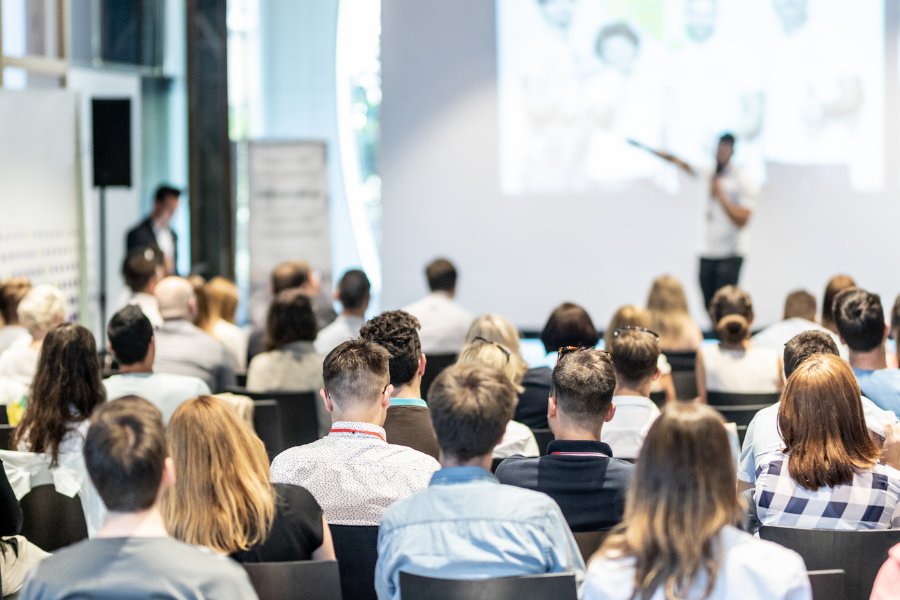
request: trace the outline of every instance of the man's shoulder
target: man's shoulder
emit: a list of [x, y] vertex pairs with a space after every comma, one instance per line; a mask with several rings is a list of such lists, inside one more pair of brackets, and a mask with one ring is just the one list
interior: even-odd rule
[[399, 464], [408, 465], [415, 468], [432, 472], [436, 471], [440, 468], [440, 464], [431, 456], [407, 446], [389, 443], [388, 446], [392, 452], [389, 455], [389, 460], [392, 460]]

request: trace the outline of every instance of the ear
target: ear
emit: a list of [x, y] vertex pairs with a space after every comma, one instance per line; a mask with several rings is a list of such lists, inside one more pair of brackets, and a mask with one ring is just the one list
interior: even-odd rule
[[558, 415], [558, 406], [557, 399], [551, 395], [548, 400], [548, 411], [547, 415], [548, 419], [551, 418], [556, 418]]
[[616, 410], [616, 406], [614, 402], [611, 402], [610, 407], [604, 420], [604, 422], [610, 422], [614, 417]]
[[323, 388], [324, 389], [320, 389], [320, 395], [323, 399], [326, 410], [331, 414], [334, 410], [334, 406], [327, 391]]
[[657, 367], [655, 372], [651, 380], [652, 381], [657, 381], [661, 376], [661, 371], [659, 367]]
[[[110, 354], [112, 355], [113, 353], [111, 342], [108, 342], [107, 344], [107, 348]], [[152, 337], [151, 339], [151, 344], [152, 342]]]
[[418, 363], [418, 368], [416, 374], [421, 378], [424, 374], [427, 361], [424, 353], [420, 355]]
[[394, 389], [393, 385], [389, 384], [385, 389], [385, 391], [382, 397], [382, 408], [387, 409], [390, 407], [392, 393], [393, 393]]
[[884, 337], [885, 339], [888, 338], [890, 331], [890, 327], [888, 323], [886, 321], [884, 329]]
[[174, 485], [176, 481], [176, 475], [173, 458], [167, 457], [164, 462], [163, 476], [162, 481], [169, 485]]

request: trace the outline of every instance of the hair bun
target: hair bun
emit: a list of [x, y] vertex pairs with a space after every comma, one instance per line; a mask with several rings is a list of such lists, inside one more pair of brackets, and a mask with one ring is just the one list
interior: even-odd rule
[[743, 341], [748, 337], [749, 331], [749, 323], [744, 316], [737, 314], [730, 314], [722, 318], [717, 324], [716, 328], [721, 340], [728, 343], [738, 343]]

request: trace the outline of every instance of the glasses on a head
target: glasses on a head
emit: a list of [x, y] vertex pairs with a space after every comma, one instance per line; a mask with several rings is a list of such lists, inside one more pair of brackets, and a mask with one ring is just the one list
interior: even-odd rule
[[568, 346], [566, 347], [562, 347], [558, 349], [558, 362], [564, 357], [576, 351], [582, 350], [595, 351], [605, 355], [608, 357], [612, 356], [610, 352], [603, 350], [577, 347], [573, 346]]
[[658, 342], [660, 336], [655, 332], [651, 330], [645, 328], [634, 326], [626, 326], [615, 330], [613, 336], [614, 338], [619, 336], [620, 332], [627, 331], [638, 331], [651, 334], [655, 337]]
[[504, 353], [506, 357], [507, 363], [510, 361], [511, 353], [509, 349], [502, 345], [498, 343], [484, 338], [480, 336], [473, 338], [473, 342], [478, 342], [482, 343], [491, 344], [498, 348]]

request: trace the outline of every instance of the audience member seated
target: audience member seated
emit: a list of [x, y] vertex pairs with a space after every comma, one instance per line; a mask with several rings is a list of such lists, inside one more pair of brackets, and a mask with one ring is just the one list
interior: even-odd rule
[[392, 444], [410, 447], [434, 458], [439, 459], [439, 448], [431, 426], [430, 412], [421, 395], [421, 380], [426, 368], [426, 356], [422, 353], [418, 334], [419, 324], [417, 319], [404, 311], [389, 311], [377, 316], [364, 325], [358, 334], [361, 339], [377, 344], [388, 351], [390, 355], [389, 364], [390, 382], [393, 389], [384, 425], [387, 440]]
[[183, 403], [175, 413], [166, 431], [168, 450], [178, 476], [163, 504], [163, 513], [168, 531], [177, 539], [196, 546], [204, 546], [242, 562], [274, 562], [335, 559], [329, 528], [319, 505], [307, 490], [298, 486], [270, 483], [269, 462], [263, 443], [247, 425], [242, 422], [225, 402], [211, 396], [201, 396]]
[[164, 322], [159, 310], [159, 305], [154, 293], [156, 286], [165, 275], [164, 259], [161, 250], [150, 246], [135, 249], [130, 252], [123, 263], [122, 274], [130, 293], [126, 290], [126, 297], [120, 305], [127, 304], [138, 306], [148, 318], [154, 327], [160, 327]]
[[0, 537], [0, 572], [0, 587], [5, 597], [17, 592], [21, 587], [28, 572], [49, 554], [20, 535], [23, 523], [23, 513], [21, 507], [0, 460]]
[[155, 348], [154, 331], [149, 319], [137, 305], [124, 308], [113, 316], [107, 328], [110, 350], [120, 366], [119, 374], [110, 377], [103, 381], [107, 399], [112, 400], [134, 395], [148, 400], [161, 411], [164, 424], [168, 423], [172, 415], [181, 403], [191, 398], [212, 393], [204, 381], [196, 377], [166, 373], [154, 373]]
[[563, 303], [552, 312], [541, 333], [540, 338], [547, 354], [547, 365], [529, 369], [525, 374], [521, 383], [523, 390], [519, 395], [519, 402], [513, 419], [535, 429], [548, 429], [547, 412], [551, 385], [552, 369], [556, 362], [558, 349], [566, 347], [592, 348], [596, 346], [600, 337], [588, 313], [581, 307], [572, 303]]
[[386, 511], [380, 525], [375, 583], [379, 600], [399, 600], [401, 596], [399, 580], [401, 571], [424, 576], [457, 579], [478, 579], [571, 571], [579, 579], [583, 578], [584, 564], [577, 545], [559, 507], [545, 494], [499, 483], [490, 473], [493, 449], [505, 434], [507, 422], [511, 419], [516, 401], [516, 390], [509, 380], [501, 371], [477, 364], [457, 364], [443, 371], [432, 385], [429, 396], [433, 424], [441, 449], [441, 470], [435, 473], [427, 489], [395, 504]]
[[555, 437], [548, 447], [548, 455], [538, 458], [511, 457], [501, 463], [496, 472], [499, 482], [546, 493], [559, 505], [570, 528], [577, 532], [608, 530], [622, 520], [627, 489], [633, 473], [633, 465], [613, 457], [613, 450], [601, 439], [603, 424], [613, 419], [617, 411], [612, 399], [616, 388], [616, 377], [612, 363], [607, 354], [590, 349], [581, 349], [564, 355], [554, 369], [552, 391], [549, 399], [548, 420]]
[[27, 330], [31, 337], [31, 342], [25, 345], [23, 337], [0, 355], [0, 376], [24, 386], [31, 385], [44, 339], [51, 329], [64, 321], [66, 316], [65, 299], [56, 287], [48, 284], [41, 284], [28, 291], [19, 303], [17, 313], [20, 324]]
[[829, 282], [826, 287], [823, 298], [821, 317], [821, 325], [835, 334], [839, 334], [835, 319], [834, 308], [834, 301], [837, 295], [842, 291], [847, 289], [856, 287], [855, 281], [850, 277], [846, 275], [835, 275]]
[[728, 437], [721, 418], [712, 408], [697, 404], [678, 403], [668, 405], [650, 430], [638, 461], [633, 486], [628, 495], [623, 523], [611, 533], [589, 565], [582, 600], [628, 600], [636, 597], [651, 600], [679, 597], [713, 600], [811, 600], [812, 596], [804, 562], [797, 553], [770, 542], [757, 539], [733, 527], [742, 510], [735, 489], [735, 476]]
[[232, 358], [236, 374], [245, 374], [247, 369], [247, 352], [248, 336], [242, 329], [235, 324], [236, 312], [239, 300], [238, 289], [234, 282], [222, 277], [213, 277], [205, 286], [209, 310], [209, 316], [205, 331], [225, 344]]
[[900, 416], [900, 369], [888, 368], [884, 341], [889, 327], [885, 324], [883, 308], [879, 296], [858, 288], [851, 288], [841, 292], [834, 299], [834, 315], [841, 340], [849, 346], [849, 361], [863, 394], [881, 408]]
[[710, 315], [720, 339], [720, 343], [706, 346], [698, 350], [696, 370], [698, 391], [701, 401], [706, 402], [706, 391], [740, 393], [763, 393], [780, 391], [783, 384], [780, 353], [769, 348], [756, 347], [749, 340], [754, 314], [750, 296], [744, 291], [734, 286], [725, 286], [716, 292], [710, 305]]
[[192, 376], [203, 380], [214, 393], [224, 392], [228, 386], [235, 386], [235, 376], [231, 358], [224, 344], [193, 324], [197, 311], [197, 302], [192, 285], [185, 279], [178, 277], [167, 277], [158, 284], [155, 291], [165, 323], [154, 333], [155, 351], [154, 372]]
[[192, 288], [196, 302], [196, 311], [193, 317], [193, 323], [203, 331], [207, 331], [209, 324], [209, 303], [206, 288], [206, 281], [204, 277], [198, 274], [191, 274], [186, 277]]
[[625, 327], [613, 331], [607, 345], [615, 369], [616, 387], [613, 399], [615, 416], [605, 428], [605, 440], [617, 457], [634, 459], [638, 457], [648, 426], [661, 414], [656, 405], [649, 397], [651, 383], [659, 377], [658, 359], [659, 355], [658, 338], [655, 333], [645, 329], [633, 327]]
[[365, 321], [365, 314], [368, 308], [370, 300], [370, 283], [365, 273], [361, 270], [354, 269], [346, 272], [339, 282], [336, 296], [342, 305], [343, 309], [342, 313], [331, 323], [318, 332], [315, 344], [316, 351], [324, 356], [341, 343], [359, 337], [359, 332]]
[[[473, 343], [465, 347], [459, 357], [457, 364], [468, 364], [473, 363], [482, 364], [500, 371], [506, 376], [515, 387], [515, 367], [511, 359], [511, 351], [501, 344], [477, 338]], [[493, 450], [493, 459], [503, 459], [515, 455], [519, 455], [527, 457], [536, 457], [541, 454], [533, 433], [528, 426], [510, 419], [506, 425], [506, 430], [502, 438]], [[522, 388], [517, 388], [518, 393]]]
[[[289, 289], [278, 294], [270, 306], [267, 318], [267, 351], [257, 355], [250, 362], [247, 379], [247, 389], [252, 392], [284, 391], [289, 392], [316, 392], [324, 387], [322, 373], [324, 357], [315, 350], [314, 343], [317, 333], [316, 319], [309, 298], [299, 289]], [[317, 415], [320, 436], [326, 435], [331, 425], [330, 417], [322, 405], [317, 405]]]
[[19, 304], [31, 288], [30, 281], [26, 278], [12, 278], [0, 284], [0, 317], [2, 317], [2, 327], [0, 327], [0, 355], [15, 342], [25, 343], [26, 340], [30, 341], [28, 330], [20, 324], [17, 312]]
[[498, 314], [486, 314], [474, 319], [466, 335], [465, 342], [466, 347], [479, 339], [500, 344], [510, 351], [511, 379], [519, 389], [525, 374], [529, 370], [529, 366], [522, 356], [518, 329], [510, 321]]
[[[860, 399], [860, 391], [851, 369], [843, 359], [833, 355], [815, 355], [797, 367], [786, 383], [778, 413], [778, 423], [785, 447], [763, 457], [757, 470], [755, 499], [759, 524], [816, 529], [886, 529], [900, 521], [900, 472], [878, 461], [882, 453], [868, 432]], [[897, 438], [900, 426], [885, 424], [885, 460], [897, 467], [896, 448], [900, 443]]]
[[343, 342], [326, 357], [323, 369], [324, 387], [321, 394], [333, 421], [331, 430], [326, 437], [310, 444], [289, 449], [276, 457], [271, 466], [271, 482], [298, 485], [310, 491], [324, 511], [327, 521], [332, 525], [377, 526], [388, 506], [427, 487], [433, 473], [441, 467], [433, 458], [410, 448], [388, 443], [383, 426], [390, 403], [391, 392], [388, 351], [374, 343], [361, 339]]
[[751, 343], [759, 347], [769, 348], [777, 352], [781, 352], [788, 341], [803, 332], [812, 330], [826, 333], [832, 336], [836, 344], [838, 344], [841, 355], [846, 359], [848, 355], [847, 348], [841, 344], [838, 336], [828, 329], [816, 324], [816, 302], [815, 297], [805, 291], [795, 291], [788, 295], [785, 302], [783, 320], [767, 327], [750, 338]]
[[890, 549], [888, 558], [879, 571], [874, 583], [871, 595], [869, 600], [896, 600], [900, 589], [900, 544], [899, 544]]
[[[608, 338], [618, 329], [629, 327], [635, 327], [643, 329], [651, 329], [648, 311], [637, 306], [621, 306], [614, 315], [605, 331], [604, 342], [604, 347], [609, 343]], [[658, 360], [658, 365], [660, 372], [660, 376], [651, 382], [650, 392], [664, 392], [666, 402], [672, 402], [677, 401], [677, 395], [671, 373], [672, 369], [664, 354], [660, 353]]]
[[424, 298], [402, 309], [417, 318], [421, 325], [420, 338], [423, 352], [436, 355], [457, 354], [461, 351], [468, 330], [474, 317], [454, 301], [457, 287], [457, 272], [453, 264], [445, 259], [437, 259], [426, 267], [426, 276], [431, 293]]
[[[745, 436], [737, 475], [739, 491], [755, 486], [757, 468], [764, 456], [785, 446], [778, 428], [778, 415], [781, 403], [779, 402], [771, 406], [760, 410], [753, 418], [747, 428]], [[786, 380], [791, 376], [798, 366], [813, 355], [822, 354], [839, 355], [838, 348], [829, 332], [812, 330], [803, 332], [788, 341], [784, 348], [784, 375]], [[862, 396], [861, 401], [867, 425], [870, 431], [883, 431], [884, 424], [899, 422], [894, 413], [882, 410], [869, 399]]]
[[30, 574], [20, 593], [21, 600], [53, 600], [65, 598], [115, 598], [125, 600], [144, 600], [150, 598], [177, 598], [185, 600], [244, 600], [257, 598], [246, 573], [232, 561], [211, 551], [186, 544], [169, 537], [160, 508], [162, 500], [176, 480], [172, 460], [167, 458], [165, 434], [159, 411], [147, 401], [136, 398], [106, 404], [93, 416], [85, 444], [85, 462], [92, 481], [110, 512], [105, 524], [95, 537], [61, 550], [41, 562]]
[[658, 332], [660, 337], [660, 348], [662, 352], [689, 352], [698, 350], [703, 340], [703, 334], [689, 314], [685, 295], [682, 287], [678, 279], [670, 275], [664, 275], [654, 281], [647, 300], [650, 322], [648, 328]]

